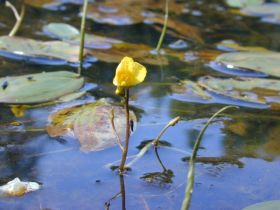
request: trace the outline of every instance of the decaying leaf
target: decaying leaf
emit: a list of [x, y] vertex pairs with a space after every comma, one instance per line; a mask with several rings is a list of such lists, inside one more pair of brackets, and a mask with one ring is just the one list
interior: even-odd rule
[[[126, 123], [125, 113], [124, 109], [120, 107], [101, 102], [97, 102], [93, 103], [66, 108], [58, 111], [52, 114], [49, 118], [49, 124], [47, 128], [48, 133], [51, 137], [66, 136], [73, 136], [79, 140], [81, 146], [81, 150], [86, 152], [91, 151], [95, 151], [104, 149], [117, 144], [117, 138], [115, 133], [112, 127], [111, 121], [112, 115], [112, 109], [114, 113], [114, 122], [117, 133], [121, 140], [124, 140]], [[131, 110], [130, 116], [133, 121], [136, 122], [136, 117]]]
[[226, 79], [223, 79], [211, 77], [202, 77], [198, 82], [199, 85], [216, 94], [232, 98], [238, 100], [255, 103], [264, 104], [276, 103], [280, 103], [280, 94], [279, 96], [280, 88], [280, 80], [269, 79], [253, 78]]
[[217, 48], [222, 50], [225, 51], [238, 51], [257, 52], [261, 52], [270, 51], [267, 49], [262, 47], [256, 46], [242, 46], [232, 40], [224, 40], [216, 44]]
[[0, 103], [15, 104], [25, 104], [40, 103], [52, 101], [77, 91], [82, 87], [84, 83], [84, 79], [80, 77], [76, 74], [71, 72], [61, 71], [56, 72], [46, 72], [35, 74], [31, 74], [19, 76], [12, 76], [8, 77], [0, 78], [0, 86], [1, 84], [0, 93]]
[[39, 184], [35, 182], [24, 182], [19, 179], [20, 178], [16, 178], [4, 185], [0, 186], [0, 197], [7, 197], [18, 196], [22, 196], [27, 193], [30, 192], [38, 190], [41, 188], [40, 184]]
[[79, 63], [79, 47], [66, 42], [58, 41], [39, 41], [31, 39], [19, 37], [2, 36], [0, 39], [0, 56], [8, 57], [9, 58], [21, 60], [25, 60], [29, 62], [40, 63], [51, 65], [60, 65], [70, 63]]

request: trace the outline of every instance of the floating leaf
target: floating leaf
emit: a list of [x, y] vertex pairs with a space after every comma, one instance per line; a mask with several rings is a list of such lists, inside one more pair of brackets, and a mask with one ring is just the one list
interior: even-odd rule
[[0, 56], [2, 56], [15, 59], [26, 60], [29, 62], [42, 63], [44, 64], [55, 65], [67, 64], [67, 62], [72, 63], [79, 63], [79, 46], [74, 46], [68, 43], [60, 41], [47, 41], [47, 42], [24, 38], [16, 37], [2, 36], [0, 39]]
[[206, 101], [211, 99], [213, 98], [196, 83], [189, 80], [183, 80], [185, 81], [181, 81], [180, 84], [172, 85], [171, 88], [173, 92], [173, 97], [180, 100], [187, 101]]
[[220, 55], [216, 58], [216, 62], [224, 65], [228, 68], [229, 72], [232, 68], [233, 71], [236, 68], [240, 69], [253, 71], [271, 75], [273, 76], [280, 77], [280, 73], [279, 69], [280, 63], [280, 53], [272, 52], [233, 52], [231, 53], [225, 53]]
[[280, 209], [280, 200], [274, 200], [272, 201], [268, 201], [260, 203], [255, 204], [245, 208], [242, 210], [275, 210]]
[[137, 44], [122, 43], [118, 44], [114, 44], [111, 49], [103, 50], [95, 50], [89, 51], [90, 54], [94, 56], [99, 60], [106, 62], [109, 62], [118, 63], [123, 57], [128, 55], [134, 58], [137, 62], [142, 63], [156, 65], [166, 65], [168, 64], [168, 60], [167, 58], [163, 56], [159, 56], [151, 53], [152, 52], [152, 48], [146, 45], [142, 44]]
[[264, 0], [226, 0], [226, 2], [229, 6], [234, 7], [242, 8], [243, 7], [255, 5], [260, 5], [264, 3]]
[[[117, 138], [111, 123], [112, 109], [114, 113], [114, 122], [116, 129], [116, 131], [121, 140], [124, 140], [126, 123], [125, 111], [123, 108], [115, 106], [100, 102], [95, 103], [87, 104], [63, 109], [51, 115], [49, 119], [50, 124], [47, 128], [48, 134], [52, 137], [65, 136], [74, 135], [80, 142], [82, 151], [94, 151], [101, 150], [114, 145], [117, 143]], [[136, 122], [136, 118], [133, 112], [130, 112], [130, 116], [133, 121]]]
[[198, 84], [210, 91], [217, 94], [232, 98], [238, 100], [255, 103], [264, 104], [276, 103], [280, 103], [280, 94], [279, 96], [280, 88], [280, 80], [269, 79], [253, 78], [228, 79], [223, 79], [211, 77], [204, 77], [199, 80]]
[[242, 46], [232, 40], [223, 40], [223, 41], [216, 44], [217, 48], [224, 51], [244, 51], [255, 52], [259, 52], [270, 51], [265, 48], [256, 46]]
[[241, 12], [246, 15], [253, 16], [262, 17], [262, 21], [276, 24], [280, 24], [280, 3], [267, 3], [259, 5], [248, 6], [242, 9]]
[[46, 73], [46, 72], [35, 74], [31, 74], [19, 76], [12, 76], [8, 77], [0, 78], [0, 85], [2, 86], [0, 89], [0, 103], [18, 104], [41, 103], [51, 101], [74, 92], [80, 89], [83, 85], [84, 79], [79, 77], [77, 74], [70, 72], [62, 71], [57, 72], [52, 72]]
[[[48, 34], [54, 37], [70, 43], [79, 46], [80, 42], [80, 33], [78, 29], [68, 24], [62, 23], [51, 23], [43, 27], [43, 31]], [[118, 43], [122, 43], [122, 41], [116, 39], [99, 36], [91, 34], [85, 34], [85, 48], [94, 49], [108, 49], [112, 47], [112, 44]]]
[[17, 178], [13, 179], [13, 180], [2, 186], [0, 186], [0, 196], [3, 197], [17, 196], [21, 196], [29, 192], [35, 191], [40, 189], [41, 187], [38, 183], [34, 182], [24, 182]]

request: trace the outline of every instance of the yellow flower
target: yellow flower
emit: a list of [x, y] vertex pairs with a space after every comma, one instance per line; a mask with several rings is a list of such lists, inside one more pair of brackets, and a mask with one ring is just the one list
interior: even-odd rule
[[119, 91], [120, 90], [123, 88], [131, 87], [143, 82], [146, 76], [147, 72], [146, 68], [142, 65], [140, 63], [134, 62], [134, 60], [132, 58], [128, 57], [124, 57], [118, 66], [116, 70], [116, 72], [115, 76], [113, 80], [113, 84], [118, 87]]

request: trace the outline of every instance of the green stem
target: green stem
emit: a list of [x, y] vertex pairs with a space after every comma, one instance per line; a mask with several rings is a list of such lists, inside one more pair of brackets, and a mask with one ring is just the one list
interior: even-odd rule
[[126, 196], [125, 187], [124, 178], [123, 174], [121, 174], [119, 175], [120, 179], [120, 188], [122, 199], [122, 210], [126, 210]]
[[83, 6], [82, 17], [80, 31], [80, 45], [79, 58], [80, 64], [78, 70], [78, 74], [81, 75], [82, 70], [83, 66], [84, 52], [85, 33], [86, 17], [88, 4], [88, 0], [84, 0]]
[[205, 132], [210, 123], [212, 122], [214, 118], [224, 111], [230, 108], [239, 108], [236, 106], [228, 106], [224, 107], [215, 113], [207, 122], [200, 132], [196, 140], [194, 145], [192, 154], [189, 161], [189, 170], [187, 178], [187, 184], [185, 192], [185, 197], [182, 204], [181, 209], [182, 210], [188, 210], [190, 206], [190, 201], [191, 201], [194, 183], [195, 167], [195, 161], [200, 144], [200, 143]]
[[169, 5], [169, 0], [166, 0], [165, 9], [165, 16], [163, 28], [158, 42], [157, 45], [156, 50], [159, 55], [159, 52], [160, 50], [165, 36], [168, 23], [169, 10], [168, 3]]
[[23, 20], [25, 13], [25, 5], [23, 1], [21, 8], [21, 12], [19, 15], [15, 7], [8, 1], [6, 1], [6, 7], [12, 8], [11, 9], [13, 12], [16, 19], [16, 22], [13, 28], [10, 32], [8, 36], [14, 36], [17, 32], [18, 31], [21, 24]]
[[126, 121], [126, 134], [125, 145], [124, 149], [122, 153], [122, 157], [121, 162], [119, 168], [120, 173], [123, 174], [123, 173], [125, 169], [125, 165], [127, 157], [128, 149], [129, 145], [130, 131], [130, 127], [129, 110], [129, 90], [127, 87], [125, 90], [125, 103]]

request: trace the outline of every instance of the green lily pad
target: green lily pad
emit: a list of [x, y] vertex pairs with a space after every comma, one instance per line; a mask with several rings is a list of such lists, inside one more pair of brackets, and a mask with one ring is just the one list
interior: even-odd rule
[[280, 77], [280, 53], [272, 52], [234, 52], [230, 53], [225, 53], [220, 55], [216, 58], [216, 62], [219, 63], [223, 64], [229, 69], [233, 69], [233, 71], [235, 67], [241, 69], [254, 71], [259, 72], [278, 77]]
[[198, 82], [199, 85], [216, 94], [232, 98], [233, 99], [248, 102], [261, 104], [280, 103], [280, 80], [268, 79], [254, 78], [224, 79], [207, 76], [208, 77], [202, 77]]
[[234, 7], [242, 8], [248, 6], [256, 5], [260, 5], [264, 3], [264, 0], [226, 0], [226, 2], [229, 6]]
[[0, 56], [8, 57], [9, 58], [26, 60], [30, 62], [49, 64], [58, 65], [58, 64], [77, 63], [79, 62], [79, 47], [65, 42], [59, 41], [47, 41], [47, 42], [30, 39], [27, 38], [17, 37], [2, 36], [0, 39]]
[[[80, 42], [80, 33], [78, 29], [68, 24], [62, 23], [51, 23], [43, 27], [43, 31], [48, 34], [49, 34], [54, 37], [62, 40], [72, 44], [77, 45], [79, 46]], [[85, 34], [85, 48], [94, 49], [109, 49], [113, 46], [111, 45], [117, 43], [122, 43], [122, 41], [120, 40], [115, 39], [91, 34]]]
[[[84, 105], [81, 105], [63, 109], [56, 112], [49, 117], [49, 124], [47, 128], [48, 134], [52, 137], [73, 136], [79, 140], [81, 146], [81, 150], [85, 152], [101, 150], [113, 146], [117, 144], [117, 139], [116, 134], [113, 129], [111, 121], [112, 117], [112, 109], [114, 114], [114, 122], [117, 133], [121, 141], [125, 139], [126, 121], [125, 110], [121, 107], [115, 106], [102, 102], [97, 102]], [[131, 110], [130, 115], [130, 119], [136, 122], [136, 118], [135, 114]]]
[[46, 73], [46, 72], [35, 74], [31, 74], [19, 76], [12, 76], [8, 77], [0, 78], [0, 86], [1, 84], [0, 93], [0, 103], [15, 104], [22, 104], [41, 103], [51, 101], [74, 92], [80, 89], [83, 85], [84, 79], [79, 77], [77, 74], [65, 71], [60, 71], [58, 72], [52, 72]]
[[274, 201], [269, 201], [255, 204], [245, 208], [242, 210], [275, 210], [280, 209], [280, 200], [272, 200]]

